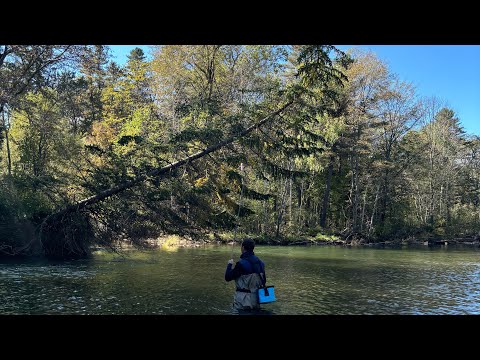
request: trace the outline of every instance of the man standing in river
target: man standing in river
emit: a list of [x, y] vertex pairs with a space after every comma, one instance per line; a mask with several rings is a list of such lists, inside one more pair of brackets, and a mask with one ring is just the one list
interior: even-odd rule
[[242, 242], [240, 260], [236, 263], [234, 268], [232, 269], [234, 261], [232, 258], [228, 262], [225, 274], [225, 280], [227, 281], [235, 280], [236, 285], [236, 289], [234, 297], [233, 308], [236, 310], [257, 310], [261, 308], [258, 302], [257, 290], [265, 285], [266, 279], [264, 264], [254, 253], [255, 242], [251, 239], [247, 239]]

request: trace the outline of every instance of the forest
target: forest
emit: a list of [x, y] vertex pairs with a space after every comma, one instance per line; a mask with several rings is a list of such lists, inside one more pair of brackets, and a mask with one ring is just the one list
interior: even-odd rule
[[107, 45], [0, 45], [0, 256], [33, 256], [79, 258], [88, 256], [96, 246], [116, 250], [123, 242], [140, 248], [150, 246], [150, 240], [172, 235], [193, 241], [211, 242], [251, 236], [261, 243], [286, 244], [301, 240], [321, 242], [336, 239], [360, 243], [376, 243], [388, 240], [415, 240], [473, 238], [480, 236], [480, 136], [466, 133], [456, 113], [446, 105], [448, 99], [419, 96], [413, 84], [403, 80], [373, 53], [354, 48], [345, 52], [332, 45], [174, 45], [152, 46], [150, 58], [139, 48], [132, 50], [123, 66], [113, 61]]

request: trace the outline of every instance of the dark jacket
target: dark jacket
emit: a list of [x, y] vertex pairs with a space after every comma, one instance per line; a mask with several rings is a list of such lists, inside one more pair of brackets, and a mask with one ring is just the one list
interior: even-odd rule
[[265, 285], [264, 274], [265, 273], [264, 264], [258, 257], [254, 255], [253, 251], [246, 251], [241, 255], [240, 260], [236, 264], [234, 269], [232, 271], [232, 264], [227, 264], [225, 275], [225, 280], [228, 281], [235, 280], [236, 290], [234, 294], [232, 308], [238, 310], [256, 310], [260, 309], [260, 305], [258, 301], [258, 295], [257, 290]]
[[266, 282], [266, 277], [264, 263], [255, 255], [253, 251], [246, 251], [240, 255], [240, 259], [232, 270], [232, 264], [227, 264], [225, 275], [225, 280], [230, 281], [236, 279], [242, 275], [246, 275], [254, 273], [264, 273], [264, 282]]

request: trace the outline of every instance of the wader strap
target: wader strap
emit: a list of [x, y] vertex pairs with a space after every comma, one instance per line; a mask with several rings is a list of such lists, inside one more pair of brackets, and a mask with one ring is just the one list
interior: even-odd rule
[[[264, 274], [260, 272], [255, 272], [256, 264], [252, 262], [250, 257], [249, 256], [246, 260], [250, 263], [255, 273], [256, 273], [260, 276], [263, 286], [263, 288], [266, 288], [266, 282], [264, 276]], [[258, 263], [260, 269], [261, 271], [260, 263]]]
[[236, 288], [236, 291], [241, 292], [250, 293], [252, 292], [248, 289], [244, 289]]

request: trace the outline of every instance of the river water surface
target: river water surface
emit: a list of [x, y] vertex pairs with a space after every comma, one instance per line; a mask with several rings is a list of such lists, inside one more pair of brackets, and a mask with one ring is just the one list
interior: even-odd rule
[[[480, 248], [444, 248], [392, 249], [350, 248], [330, 246], [290, 247], [256, 246], [255, 252], [266, 264], [267, 284], [274, 285], [277, 301], [263, 306], [265, 314], [287, 315], [330, 314], [480, 314]], [[230, 314], [235, 282], [224, 282], [224, 271], [232, 250], [232, 246], [206, 246], [198, 248], [146, 251], [130, 251], [124, 256], [102, 252], [96, 253], [92, 259], [62, 262], [42, 260], [0, 260], [0, 314]], [[239, 247], [234, 247], [234, 256], [238, 261]]]

